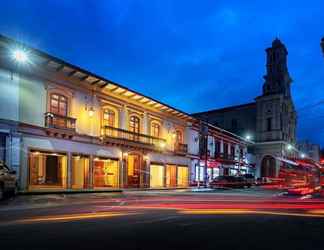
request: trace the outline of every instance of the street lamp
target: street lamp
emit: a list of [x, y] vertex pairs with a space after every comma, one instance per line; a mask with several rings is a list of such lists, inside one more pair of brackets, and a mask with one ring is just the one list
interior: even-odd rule
[[289, 150], [289, 151], [293, 149], [293, 146], [290, 144], [287, 145], [287, 150]]
[[12, 55], [14, 60], [19, 63], [23, 64], [27, 62], [28, 61], [28, 57], [27, 53], [24, 50], [18, 49], [14, 51]]
[[246, 140], [249, 141], [251, 140], [251, 135], [247, 134], [245, 137]]
[[303, 159], [307, 156], [303, 153], [300, 154], [302, 155], [300, 155], [302, 159]]

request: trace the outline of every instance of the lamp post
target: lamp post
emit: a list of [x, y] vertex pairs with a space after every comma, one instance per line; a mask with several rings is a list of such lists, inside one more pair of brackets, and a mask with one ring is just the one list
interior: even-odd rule
[[324, 57], [324, 36], [321, 40], [320, 44], [322, 51]]

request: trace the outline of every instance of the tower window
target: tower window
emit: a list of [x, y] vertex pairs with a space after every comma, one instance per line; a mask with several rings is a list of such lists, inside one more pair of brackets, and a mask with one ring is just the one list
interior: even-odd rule
[[272, 129], [272, 118], [267, 118], [267, 131], [271, 131]]

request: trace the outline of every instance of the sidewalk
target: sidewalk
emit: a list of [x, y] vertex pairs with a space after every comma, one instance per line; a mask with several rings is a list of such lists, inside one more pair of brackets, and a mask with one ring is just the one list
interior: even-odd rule
[[0, 201], [0, 211], [17, 210], [31, 209], [40, 208], [55, 207], [69, 205], [74, 205], [88, 203], [94, 203], [102, 201], [108, 202], [106, 201], [116, 202], [119, 198], [123, 197], [121, 192], [114, 193], [110, 192], [102, 192], [100, 193], [83, 193], [57, 194], [53, 194], [19, 195]]

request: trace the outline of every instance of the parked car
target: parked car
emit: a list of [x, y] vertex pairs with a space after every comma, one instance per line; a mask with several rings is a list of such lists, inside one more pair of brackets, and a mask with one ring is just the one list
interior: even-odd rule
[[255, 178], [253, 174], [244, 174], [243, 176], [247, 182], [251, 184], [251, 185], [255, 185], [256, 183], [256, 182]]
[[15, 195], [17, 192], [18, 188], [16, 175], [16, 171], [10, 169], [4, 162], [0, 161], [0, 200], [7, 194]]
[[248, 188], [252, 186], [252, 184], [247, 181], [244, 177], [228, 176], [218, 176], [220, 177], [216, 177], [211, 183], [210, 181], [210, 187], [215, 188], [243, 188], [248, 187]]

